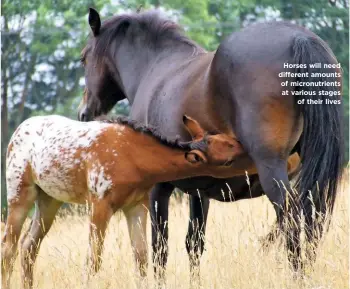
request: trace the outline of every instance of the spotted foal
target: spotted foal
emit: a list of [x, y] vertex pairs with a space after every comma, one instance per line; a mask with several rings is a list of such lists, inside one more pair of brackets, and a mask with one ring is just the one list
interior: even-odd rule
[[103, 242], [107, 226], [111, 217], [118, 209], [122, 209], [126, 215], [130, 236], [136, 259], [144, 271], [147, 264], [147, 248], [144, 241], [146, 233], [145, 222], [141, 222], [142, 230], [134, 229], [139, 219], [144, 221], [147, 214], [148, 196], [144, 194], [156, 183], [200, 175], [211, 175], [215, 169], [224, 170], [242, 151], [240, 144], [233, 137], [222, 134], [210, 135], [204, 131], [196, 121], [184, 115], [184, 124], [194, 140], [189, 143], [166, 139], [154, 129], [142, 126], [125, 118], [118, 118], [113, 121], [96, 121], [85, 123], [75, 121], [59, 116], [40, 116], [30, 118], [21, 124], [11, 138], [8, 148], [6, 162], [7, 195], [8, 201], [8, 217], [2, 243], [2, 288], [8, 288], [17, 245], [22, 226], [31, 207], [35, 204], [35, 213], [28, 231], [23, 238], [21, 244], [21, 262], [23, 286], [29, 288], [33, 286], [33, 267], [42, 240], [50, 228], [57, 212], [63, 202], [83, 204], [88, 203], [91, 209], [89, 248], [88, 260], [90, 268], [96, 271], [100, 268]]

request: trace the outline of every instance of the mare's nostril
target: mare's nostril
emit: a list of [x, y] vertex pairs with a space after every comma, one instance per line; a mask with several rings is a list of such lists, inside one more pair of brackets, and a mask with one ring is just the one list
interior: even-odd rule
[[78, 120], [81, 121], [86, 121], [84, 119], [85, 117], [85, 113], [83, 112], [79, 113], [78, 114]]
[[78, 119], [79, 121], [86, 122], [90, 121], [90, 115], [87, 109], [84, 109], [80, 114], [79, 112]]

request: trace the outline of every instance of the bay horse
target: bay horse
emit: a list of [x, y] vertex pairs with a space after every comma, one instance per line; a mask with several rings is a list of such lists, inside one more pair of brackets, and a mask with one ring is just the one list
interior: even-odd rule
[[[152, 242], [154, 254], [155, 268], [165, 268], [167, 260], [168, 218], [168, 206], [169, 198], [175, 186], [190, 194], [190, 217], [186, 239], [186, 246], [190, 259], [191, 269], [198, 269], [200, 256], [203, 252], [205, 229], [210, 197], [222, 201], [232, 201], [260, 196], [265, 193], [275, 208], [279, 231], [285, 234], [289, 261], [294, 271], [300, 271], [302, 265], [300, 237], [301, 229], [301, 213], [305, 216], [305, 231], [308, 244], [307, 257], [312, 261], [315, 257], [315, 251], [333, 208], [337, 193], [337, 186], [342, 174], [343, 141], [342, 122], [341, 86], [291, 86], [292, 81], [307, 82], [315, 84], [319, 81], [341, 82], [341, 78], [326, 76], [311, 77], [311, 73], [330, 72], [341, 74], [337, 61], [328, 45], [314, 33], [300, 26], [284, 22], [261, 23], [247, 27], [228, 36], [214, 52], [208, 52], [186, 37], [178, 25], [159, 16], [156, 11], [118, 15], [111, 18], [102, 23], [97, 11], [90, 8], [88, 20], [92, 33], [82, 53], [82, 62], [85, 68], [86, 94], [78, 115], [80, 121], [88, 121], [101, 114], [106, 113], [120, 100], [127, 98], [131, 106], [130, 116], [141, 123], [155, 125], [166, 136], [180, 135], [185, 142], [191, 137], [177, 120], [184, 114], [192, 115], [207, 131], [217, 130], [227, 133], [234, 133], [244, 148], [244, 155], [232, 165], [232, 175], [224, 179], [202, 177], [159, 183], [151, 191]], [[304, 99], [325, 100], [327, 93], [334, 89], [338, 95], [333, 97], [338, 104], [326, 105], [325, 101], [317, 105], [308, 104]], [[288, 177], [288, 167], [296, 168], [296, 185], [292, 191]], [[279, 72], [290, 72], [287, 78], [279, 78]], [[249, 183], [254, 185], [252, 191], [246, 181], [246, 173], [250, 175]], [[314, 63], [323, 63], [320, 69], [309, 67]], [[290, 91], [290, 95], [283, 95], [284, 90]], [[290, 82], [286, 87], [281, 86], [286, 81]], [[316, 213], [313, 218], [313, 205]], [[324, 69], [323, 64], [331, 66]]]
[[[243, 152], [241, 145], [233, 136], [220, 133], [211, 134], [203, 130], [196, 120], [183, 116], [184, 126], [192, 137], [193, 141], [187, 142], [167, 139], [156, 130], [121, 117], [110, 121], [97, 121], [86, 123], [74, 121], [59, 115], [31, 117], [20, 125], [10, 140], [6, 161], [7, 194], [9, 213], [2, 242], [2, 272], [3, 288], [8, 288], [14, 257], [22, 226], [31, 207], [35, 204], [35, 213], [28, 231], [22, 240], [21, 253], [23, 286], [30, 289], [33, 285], [33, 268], [42, 240], [49, 230], [57, 212], [63, 202], [86, 204], [91, 208], [90, 225], [89, 252], [88, 260], [94, 273], [100, 269], [103, 242], [107, 226], [111, 217], [118, 209], [122, 209], [126, 217], [135, 257], [142, 271], [147, 263], [147, 252], [144, 240], [146, 235], [145, 222], [140, 226], [136, 222], [146, 214], [148, 203], [148, 192], [155, 183], [201, 175], [221, 175]], [[142, 227], [142, 234], [138, 231], [137, 227]]]

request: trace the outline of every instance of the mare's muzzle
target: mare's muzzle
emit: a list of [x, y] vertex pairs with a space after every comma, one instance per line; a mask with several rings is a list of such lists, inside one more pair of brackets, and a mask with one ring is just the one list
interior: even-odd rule
[[87, 122], [93, 120], [93, 116], [92, 112], [87, 108], [85, 107], [81, 109], [78, 114], [78, 120], [83, 122]]

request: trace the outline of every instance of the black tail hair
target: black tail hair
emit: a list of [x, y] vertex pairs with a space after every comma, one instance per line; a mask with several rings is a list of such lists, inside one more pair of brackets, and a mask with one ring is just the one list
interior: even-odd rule
[[[300, 35], [295, 37], [292, 49], [293, 49], [294, 64], [306, 64], [306, 68], [298, 68], [295, 72], [308, 72], [308, 77], [299, 77], [296, 81], [316, 83], [319, 82], [324, 84], [325, 81], [334, 82], [339, 82], [340, 86], [296, 86], [296, 91], [306, 91], [315, 95], [302, 95], [296, 96], [296, 102], [304, 98], [305, 104], [296, 104], [298, 111], [303, 115], [303, 131], [297, 147], [300, 155], [302, 164], [300, 173], [296, 183], [296, 189], [300, 195], [301, 204], [307, 224], [305, 228], [307, 235], [311, 230], [314, 235], [314, 230], [318, 229], [321, 238], [323, 230], [328, 228], [329, 221], [332, 214], [337, 194], [337, 188], [342, 175], [342, 170], [344, 150], [343, 125], [343, 104], [325, 104], [326, 99], [341, 101], [341, 95], [333, 96], [325, 96], [335, 90], [341, 94], [341, 69], [337, 69], [323, 68], [324, 64], [337, 64], [337, 61], [330, 48], [324, 41], [317, 37]], [[334, 77], [322, 76], [312, 77], [312, 73], [329, 73], [331, 72], [340, 73], [340, 77]], [[320, 99], [324, 101], [322, 104], [306, 104], [307, 99], [316, 100]], [[312, 217], [312, 209], [313, 205], [318, 219], [318, 224]], [[321, 62], [321, 68], [313, 68], [308, 65]], [[311, 241], [316, 237], [309, 235], [309, 241]], [[328, 215], [329, 219], [324, 217]]]

